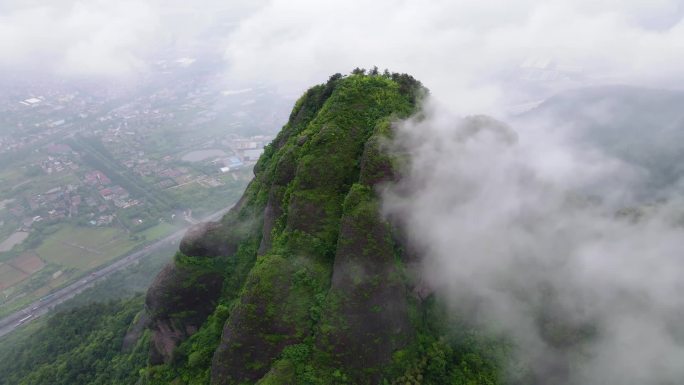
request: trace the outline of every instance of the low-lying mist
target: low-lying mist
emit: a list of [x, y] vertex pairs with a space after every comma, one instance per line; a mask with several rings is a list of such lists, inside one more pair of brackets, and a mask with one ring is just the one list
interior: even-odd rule
[[515, 127], [483, 116], [459, 118], [428, 101], [421, 117], [400, 124], [391, 149], [411, 160], [400, 183], [387, 188], [384, 194], [384, 210], [389, 217], [397, 218], [423, 256], [422, 274], [437, 296], [445, 301], [455, 314], [486, 330], [512, 339], [516, 363], [528, 367], [531, 373], [526, 382], [550, 384], [675, 384], [684, 379], [684, 328], [680, 325], [684, 309], [684, 259], [683, 197], [675, 187], [648, 193], [652, 170], [626, 160], [598, 144], [577, 140], [572, 124], [562, 125], [550, 119], [530, 119]]

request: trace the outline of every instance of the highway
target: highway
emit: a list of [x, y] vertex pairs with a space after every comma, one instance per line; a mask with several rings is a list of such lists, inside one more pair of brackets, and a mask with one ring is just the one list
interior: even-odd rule
[[[38, 300], [0, 320], [0, 337], [12, 332], [19, 327], [36, 319], [44, 315], [56, 306], [72, 298], [86, 289], [117, 271], [133, 264], [139, 260], [165, 246], [179, 241], [188, 229], [188, 226], [146, 246], [142, 249], [131, 253], [102, 268], [82, 277], [77, 281], [58, 290]], [[230, 210], [233, 206], [223, 209], [202, 219], [202, 222], [217, 220]]]

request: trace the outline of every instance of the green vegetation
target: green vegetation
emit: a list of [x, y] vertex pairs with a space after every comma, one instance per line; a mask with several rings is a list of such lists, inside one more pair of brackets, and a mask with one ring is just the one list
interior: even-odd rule
[[26, 334], [21, 333], [4, 340], [0, 348], [0, 385], [61, 384], [67, 385], [80, 384], [134, 384], [137, 380], [139, 368], [147, 361], [147, 337], [145, 332], [124, 343], [124, 338], [129, 330], [129, 325], [135, 325], [142, 303], [141, 295], [128, 300], [97, 303], [58, 313], [36, 330]]
[[[220, 221], [195, 230], [184, 239], [171, 264], [162, 270], [148, 291], [145, 301], [149, 321], [147, 331], [138, 333], [135, 344], [122, 349], [122, 335], [140, 325], [135, 309], [141, 309], [140, 299], [72, 309], [51, 319], [53, 330], [72, 337], [75, 331], [64, 329], [64, 321], [79, 314], [89, 322], [75, 341], [63, 341], [41, 327], [28, 340], [42, 336], [46, 343], [14, 350], [39, 359], [20, 368], [28, 375], [22, 384], [52, 384], [49, 373], [58, 373], [74, 383], [118, 383], [194, 385], [281, 384], [325, 385], [330, 384], [452, 384], [465, 385], [502, 383], [502, 375], [511, 346], [450, 317], [433, 295], [418, 295], [410, 265], [414, 262], [399, 231], [380, 214], [379, 184], [396, 180], [402, 159], [395, 159], [383, 151], [381, 143], [392, 135], [392, 122], [418, 113], [421, 96], [427, 91], [409, 75], [356, 69], [351, 76], [333, 75], [327, 83], [310, 88], [296, 103], [287, 123], [254, 168], [255, 176], [237, 205]], [[56, 351], [49, 360], [43, 357], [49, 349]], [[149, 345], [149, 356], [143, 357], [144, 344]], [[85, 372], [81, 363], [95, 368]], [[103, 366], [101, 356], [112, 362]], [[58, 350], [52, 341], [62, 341]], [[85, 358], [88, 351], [99, 355]], [[72, 364], [71, 357], [83, 360]]]
[[[255, 166], [255, 178], [246, 191], [240, 206], [223, 219], [220, 230], [213, 229], [187, 246], [176, 260], [176, 269], [191, 267], [207, 269], [186, 282], [190, 285], [212, 269], [222, 272], [224, 290], [197, 332], [179, 343], [173, 351], [164, 353], [164, 363], [147, 368], [143, 377], [145, 384], [262, 384], [500, 384], [503, 363], [509, 348], [505, 342], [489, 339], [464, 325], [454, 328], [434, 299], [420, 300], [409, 290], [413, 284], [406, 271], [407, 256], [394, 228], [379, 216], [379, 203], [374, 187], [379, 183], [394, 180], [395, 161], [380, 148], [384, 139], [392, 135], [392, 122], [416, 113], [423, 87], [409, 75], [359, 71], [350, 76], [333, 75], [326, 84], [312, 87], [296, 103], [289, 120]], [[195, 325], [183, 316], [197, 313], [198, 305], [179, 301], [181, 316], [174, 317], [167, 309], [158, 308], [156, 332], [161, 339], [169, 325]], [[160, 282], [153, 290], [184, 295], [170, 283]], [[228, 244], [236, 244], [235, 252], [220, 251], [219, 239]]]
[[45, 239], [36, 250], [44, 260], [58, 264], [68, 269], [71, 268], [86, 271], [113, 259], [130, 250], [136, 243], [129, 240], [128, 234], [124, 231], [112, 227], [99, 228], [83, 227], [75, 228], [71, 226], [60, 226], [58, 230]]
[[247, 168], [217, 178], [226, 185], [220, 187], [208, 188], [202, 186], [195, 182], [189, 183], [183, 186], [170, 188], [165, 190], [174, 201], [182, 202], [187, 205], [191, 204], [194, 216], [198, 218], [204, 215], [210, 214], [226, 207], [226, 202], [233, 202], [239, 199], [247, 183], [252, 176], [251, 170]]
[[76, 279], [83, 274], [111, 262], [148, 242], [162, 238], [178, 228], [168, 223], [159, 223], [142, 232], [131, 236], [123, 230], [112, 227], [83, 227], [66, 224], [52, 224], [35, 226], [34, 231], [26, 242], [11, 253], [4, 253], [2, 261], [9, 261], [22, 255], [34, 253], [46, 263], [42, 268], [30, 275], [19, 272], [7, 262], [0, 264], [0, 276], [13, 279], [2, 280], [4, 288], [0, 293], [4, 294], [0, 302], [0, 316], [8, 314], [45, 295], [54, 289]]
[[151, 283], [154, 277], [169, 260], [169, 256], [177, 246], [170, 246], [159, 250], [134, 265], [113, 274], [105, 280], [86, 290], [60, 306], [56, 315], [33, 322], [0, 340], [0, 385], [29, 384], [134, 384], [139, 376], [139, 371], [147, 365], [148, 343], [147, 332], [138, 335], [138, 341], [127, 341], [125, 350], [122, 337], [137, 324], [142, 332], [144, 324], [134, 322], [140, 320], [142, 305], [142, 294]]
[[169, 245], [155, 251], [149, 255], [140, 259], [137, 263], [127, 267], [112, 274], [102, 281], [89, 288], [70, 300], [59, 306], [59, 309], [75, 308], [97, 302], [104, 302], [112, 300], [118, 301], [118, 300], [130, 298], [145, 292], [164, 265], [168, 263], [177, 245]]
[[[465, 385], [492, 385], [504, 383], [504, 368], [511, 367], [507, 363], [510, 358], [513, 347], [509, 342], [493, 338], [447, 314], [442, 306], [432, 296], [422, 304], [412, 301], [412, 320], [417, 332], [414, 342], [403, 349], [394, 352], [390, 371], [391, 375], [381, 383], [386, 384], [406, 384], [437, 385], [442, 384]], [[506, 372], [508, 383], [522, 383], [515, 378], [519, 373]]]

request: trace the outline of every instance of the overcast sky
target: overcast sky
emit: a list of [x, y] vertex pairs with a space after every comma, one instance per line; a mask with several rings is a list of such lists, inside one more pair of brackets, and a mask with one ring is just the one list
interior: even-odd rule
[[222, 55], [225, 60], [225, 74], [230, 79], [266, 81], [296, 93], [336, 72], [348, 72], [355, 67], [379, 67], [412, 74], [424, 82], [438, 98], [459, 103], [461, 111], [496, 111], [504, 104], [533, 97], [529, 95], [515, 95], [516, 85], [510, 81], [523, 64], [548, 63], [577, 75], [580, 83], [621, 83], [669, 87], [682, 83], [684, 60], [684, 25], [681, 21], [684, 8], [682, 0], [435, 0], [430, 2], [411, 0], [379, 0], [371, 2], [347, 0], [200, 1], [196, 2], [150, 0], [132, 1], [75, 1], [71, 0], [33, 1], [1, 0], [0, 9], [0, 70], [22, 69], [64, 76], [132, 76], [147, 70], [150, 55], [162, 49], [202, 45]]

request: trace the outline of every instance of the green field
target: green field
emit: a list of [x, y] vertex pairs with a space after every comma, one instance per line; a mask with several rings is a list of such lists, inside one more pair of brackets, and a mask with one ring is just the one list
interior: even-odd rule
[[19, 169], [14, 167], [8, 167], [1, 171], [0, 172], [0, 197], [5, 198], [14, 198], [13, 188], [18, 185], [23, 183], [27, 184], [30, 183], [30, 179], [27, 179]]
[[126, 232], [115, 228], [97, 228], [79, 227], [67, 225], [62, 228], [44, 240], [37, 250], [38, 255], [47, 262], [51, 262], [65, 267], [85, 271], [89, 270], [105, 263], [133, 248], [137, 243], [130, 240]]
[[79, 184], [79, 179], [75, 173], [71, 172], [64, 172], [59, 174], [47, 175], [42, 175], [39, 177], [31, 179], [30, 190], [34, 193], [42, 193], [53, 188], [57, 186], [64, 186], [68, 184]]
[[4, 290], [5, 288], [10, 287], [24, 279], [26, 276], [26, 274], [8, 264], [0, 263], [0, 290]]
[[138, 234], [144, 236], [144, 239], [148, 240], [152, 240], [159, 239], [170, 234], [179, 229], [179, 227], [173, 225], [166, 222], [162, 222], [157, 225], [147, 229], [143, 231]]
[[143, 242], [156, 240], [172, 233], [177, 227], [167, 223], [163, 222], [138, 234], [144, 236], [135, 241], [130, 238], [125, 230], [108, 227], [101, 228], [81, 227], [66, 225], [45, 239], [36, 250], [39, 256], [47, 262], [55, 263], [69, 269], [76, 269], [80, 271], [87, 271], [104, 264], [130, 251]]
[[13, 183], [18, 183], [22, 181], [25, 177], [19, 168], [10, 167], [3, 169], [0, 173], [0, 181], [6, 186], [11, 187]]
[[[8, 264], [0, 264], [0, 282], [6, 283], [3, 292], [6, 298], [0, 298], [0, 316], [3, 316], [47, 294], [53, 290], [77, 279], [85, 273], [118, 259], [142, 244], [154, 241], [169, 235], [180, 227], [165, 223], [161, 223], [138, 234], [138, 240], [131, 239], [125, 230], [108, 227], [80, 227], [72, 225], [60, 225], [58, 229], [45, 237], [35, 251], [47, 264], [45, 268], [28, 277], [23, 273]], [[62, 271], [57, 277], [52, 277], [53, 273]]]

